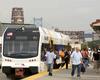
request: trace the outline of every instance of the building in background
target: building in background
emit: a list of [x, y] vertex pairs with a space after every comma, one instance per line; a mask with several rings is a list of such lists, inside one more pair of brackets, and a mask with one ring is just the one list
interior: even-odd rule
[[[94, 33], [94, 36], [98, 36], [99, 38], [98, 39], [100, 40], [100, 19], [97, 19], [97, 20], [91, 23], [90, 25], [96, 33], [95, 35]], [[96, 39], [97, 39], [97, 38], [96, 37]]]
[[61, 32], [62, 33], [70, 36], [70, 39], [75, 40], [79, 42], [84, 42], [84, 31], [64, 31], [60, 30], [56, 30], [54, 31]]
[[16, 7], [12, 9], [12, 10], [11, 23], [14, 24], [24, 24], [24, 17], [23, 8], [20, 8]]
[[74, 47], [78, 47], [81, 48], [81, 42], [82, 44], [85, 40], [84, 35], [84, 31], [67, 31], [63, 30], [55, 29], [55, 31], [60, 32], [64, 34], [69, 35], [69, 36], [71, 40], [71, 45], [74, 49]]
[[42, 17], [38, 18], [35, 18], [34, 16], [34, 23], [36, 26], [37, 27], [42, 27], [43, 25], [43, 18]]
[[95, 32], [91, 33], [93, 34], [92, 40], [95, 41], [95, 40], [99, 40], [100, 39], [99, 35]]
[[94, 41], [93, 40], [93, 33], [84, 33], [85, 42], [89, 41], [88, 42]]

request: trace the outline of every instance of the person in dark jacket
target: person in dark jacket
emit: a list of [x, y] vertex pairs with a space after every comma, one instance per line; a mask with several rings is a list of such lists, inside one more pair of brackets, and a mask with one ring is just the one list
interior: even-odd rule
[[70, 62], [70, 53], [71, 52], [67, 51], [65, 53], [64, 59], [65, 58], [66, 69], [68, 69], [68, 65]]
[[94, 68], [96, 72], [99, 72], [100, 66], [100, 51], [98, 49], [97, 51], [93, 53], [93, 56]]

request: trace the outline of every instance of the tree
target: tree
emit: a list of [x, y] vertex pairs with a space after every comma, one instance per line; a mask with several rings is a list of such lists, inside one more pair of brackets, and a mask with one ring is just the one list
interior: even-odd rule
[[99, 44], [100, 46], [100, 40], [96, 40], [94, 41], [88, 42], [88, 46], [93, 49], [94, 48], [96, 48]]
[[87, 49], [88, 47], [86, 43], [82, 43], [84, 44], [81, 44], [81, 49]]

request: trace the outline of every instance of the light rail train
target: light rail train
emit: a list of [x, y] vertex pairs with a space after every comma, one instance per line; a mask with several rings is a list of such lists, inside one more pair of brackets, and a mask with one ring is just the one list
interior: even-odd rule
[[[6, 74], [8, 76], [15, 73], [16, 76], [21, 76], [19, 75], [24, 76], [22, 75], [28, 72], [33, 74], [34, 73], [38, 73], [42, 71], [44, 71], [48, 68], [46, 68], [45, 51], [47, 47], [48, 49], [48, 46], [54, 46], [54, 49], [57, 51], [62, 48], [70, 42], [70, 39], [68, 35], [65, 35], [61, 33], [56, 32], [53, 30], [49, 30], [45, 28], [39, 27], [40, 28], [36, 27], [22, 27], [18, 28], [19, 27], [15, 28], [8, 28], [4, 31], [2, 41], [3, 41], [2, 44], [2, 72]], [[60, 60], [60, 58], [55, 59], [57, 60], [55, 64], [54, 63], [54, 68], [58, 68], [61, 66], [57, 66], [62, 63]]]

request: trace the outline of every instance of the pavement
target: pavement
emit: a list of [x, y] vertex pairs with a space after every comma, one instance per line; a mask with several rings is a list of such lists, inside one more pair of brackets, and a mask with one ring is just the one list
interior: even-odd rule
[[[81, 77], [79, 78], [76, 77], [76, 73], [75, 75], [72, 79], [71, 74], [71, 66], [67, 71], [65, 68], [61, 69], [61, 68], [57, 70], [54, 70], [53, 72], [53, 76], [48, 76], [48, 73], [47, 72], [43, 72], [39, 74], [28, 77], [28, 78], [22, 80], [100, 80], [100, 71], [98, 72], [95, 71], [91, 65], [87, 68], [87, 69], [85, 73], [83, 73], [85, 74], [81, 73]], [[76, 72], [77, 72], [77, 71], [76, 70]], [[34, 77], [35, 77], [35, 78], [34, 79]]]

